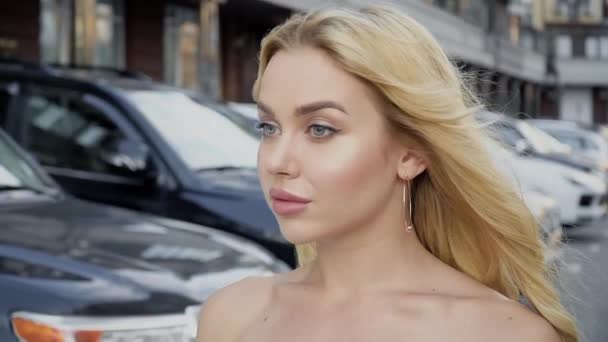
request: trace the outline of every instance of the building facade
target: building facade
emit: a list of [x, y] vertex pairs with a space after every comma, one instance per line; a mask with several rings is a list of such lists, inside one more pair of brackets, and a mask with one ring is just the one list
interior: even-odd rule
[[[327, 4], [367, 5], [371, 2], [363, 0], [33, 0], [21, 0], [17, 2], [0, 2], [0, 57], [27, 59], [49, 63], [76, 64], [129, 69], [142, 72], [160, 81], [200, 91], [210, 96], [232, 101], [251, 101], [251, 87], [256, 76], [259, 45], [261, 38], [272, 28], [294, 13]], [[606, 32], [607, 0], [392, 0], [395, 4], [428, 28], [462, 70], [472, 75], [473, 84], [491, 108], [514, 115], [556, 117], [586, 121], [606, 122], [608, 74], [606, 65], [608, 50], [608, 36]]]
[[[515, 115], [539, 116], [543, 111], [552, 111], [556, 104], [547, 80], [546, 38], [544, 34], [542, 22], [542, 8], [532, 2], [500, 0], [489, 1], [483, 0], [389, 0], [427, 27], [440, 42], [452, 59], [466, 72], [474, 76], [475, 86], [491, 109]], [[295, 2], [288, 0], [265, 0], [278, 6], [290, 7], [295, 11], [303, 11], [329, 2], [321, 0], [304, 0]], [[367, 5], [370, 1], [360, 0], [331, 1], [355, 5]]]
[[0, 57], [53, 63], [129, 69], [145, 73], [153, 78], [179, 86], [202, 91], [219, 98], [222, 81], [220, 51], [219, 14], [220, 2], [211, 0], [23, 0], [16, 2], [0, 2]]
[[547, 29], [552, 41], [550, 59], [555, 66], [556, 74], [556, 92], [559, 99], [559, 108], [555, 115], [563, 119], [585, 122], [608, 123], [608, 0], [546, 0], [545, 12]]

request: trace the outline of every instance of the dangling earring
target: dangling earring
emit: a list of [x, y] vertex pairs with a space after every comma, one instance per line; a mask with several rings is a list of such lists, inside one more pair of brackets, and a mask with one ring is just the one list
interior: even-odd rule
[[[408, 218], [405, 219], [406, 232], [411, 233], [414, 229], [414, 228], [412, 220], [412, 205], [410, 189], [410, 183], [409, 178], [406, 178], [406, 181], [404, 182], [403, 193], [403, 208], [405, 212], [406, 200], [406, 188], [407, 190], [408, 196], [409, 212]], [[409, 218], [409, 222], [408, 224], [408, 220]]]

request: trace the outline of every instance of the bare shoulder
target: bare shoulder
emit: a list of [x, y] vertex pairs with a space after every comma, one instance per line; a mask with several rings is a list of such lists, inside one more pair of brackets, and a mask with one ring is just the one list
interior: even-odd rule
[[212, 294], [203, 304], [199, 320], [197, 338], [196, 342], [236, 342], [245, 328], [264, 308], [270, 300], [273, 287], [277, 279], [278, 275], [269, 276], [249, 277], [244, 279], [219, 290]]
[[464, 325], [468, 325], [470, 329], [468, 333], [472, 333], [476, 335], [474, 341], [484, 341], [509, 342], [513, 341], [530, 342], [560, 342], [561, 338], [555, 329], [545, 318], [519, 303], [505, 298], [501, 296], [497, 296], [493, 298], [483, 298], [470, 301], [461, 307], [460, 320], [469, 320]]

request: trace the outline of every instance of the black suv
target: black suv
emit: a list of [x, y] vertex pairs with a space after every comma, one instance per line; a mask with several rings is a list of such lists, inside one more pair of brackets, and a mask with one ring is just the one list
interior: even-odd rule
[[39, 166], [0, 130], [0, 341], [192, 341], [196, 333], [196, 320], [200, 305], [210, 293], [248, 275], [260, 275], [289, 270], [288, 266], [258, 246], [239, 237], [207, 227], [80, 200], [64, 193]]
[[227, 115], [231, 110], [225, 105], [198, 97], [185, 90], [160, 84], [138, 74], [113, 70], [50, 66], [10, 61], [0, 62], [0, 124], [22, 146], [27, 149], [64, 189], [78, 197], [214, 227], [243, 236], [259, 243], [292, 266], [296, 265], [293, 245], [282, 238], [276, 219], [267, 205], [257, 177], [256, 155], [259, 141], [241, 126], [237, 115]]

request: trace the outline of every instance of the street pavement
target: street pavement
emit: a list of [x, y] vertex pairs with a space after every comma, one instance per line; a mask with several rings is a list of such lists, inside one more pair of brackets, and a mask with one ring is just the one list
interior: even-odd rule
[[561, 254], [563, 262], [561, 274], [560, 286], [564, 302], [577, 318], [583, 337], [582, 342], [608, 342], [608, 217], [598, 222], [588, 226], [566, 229], [566, 244]]

